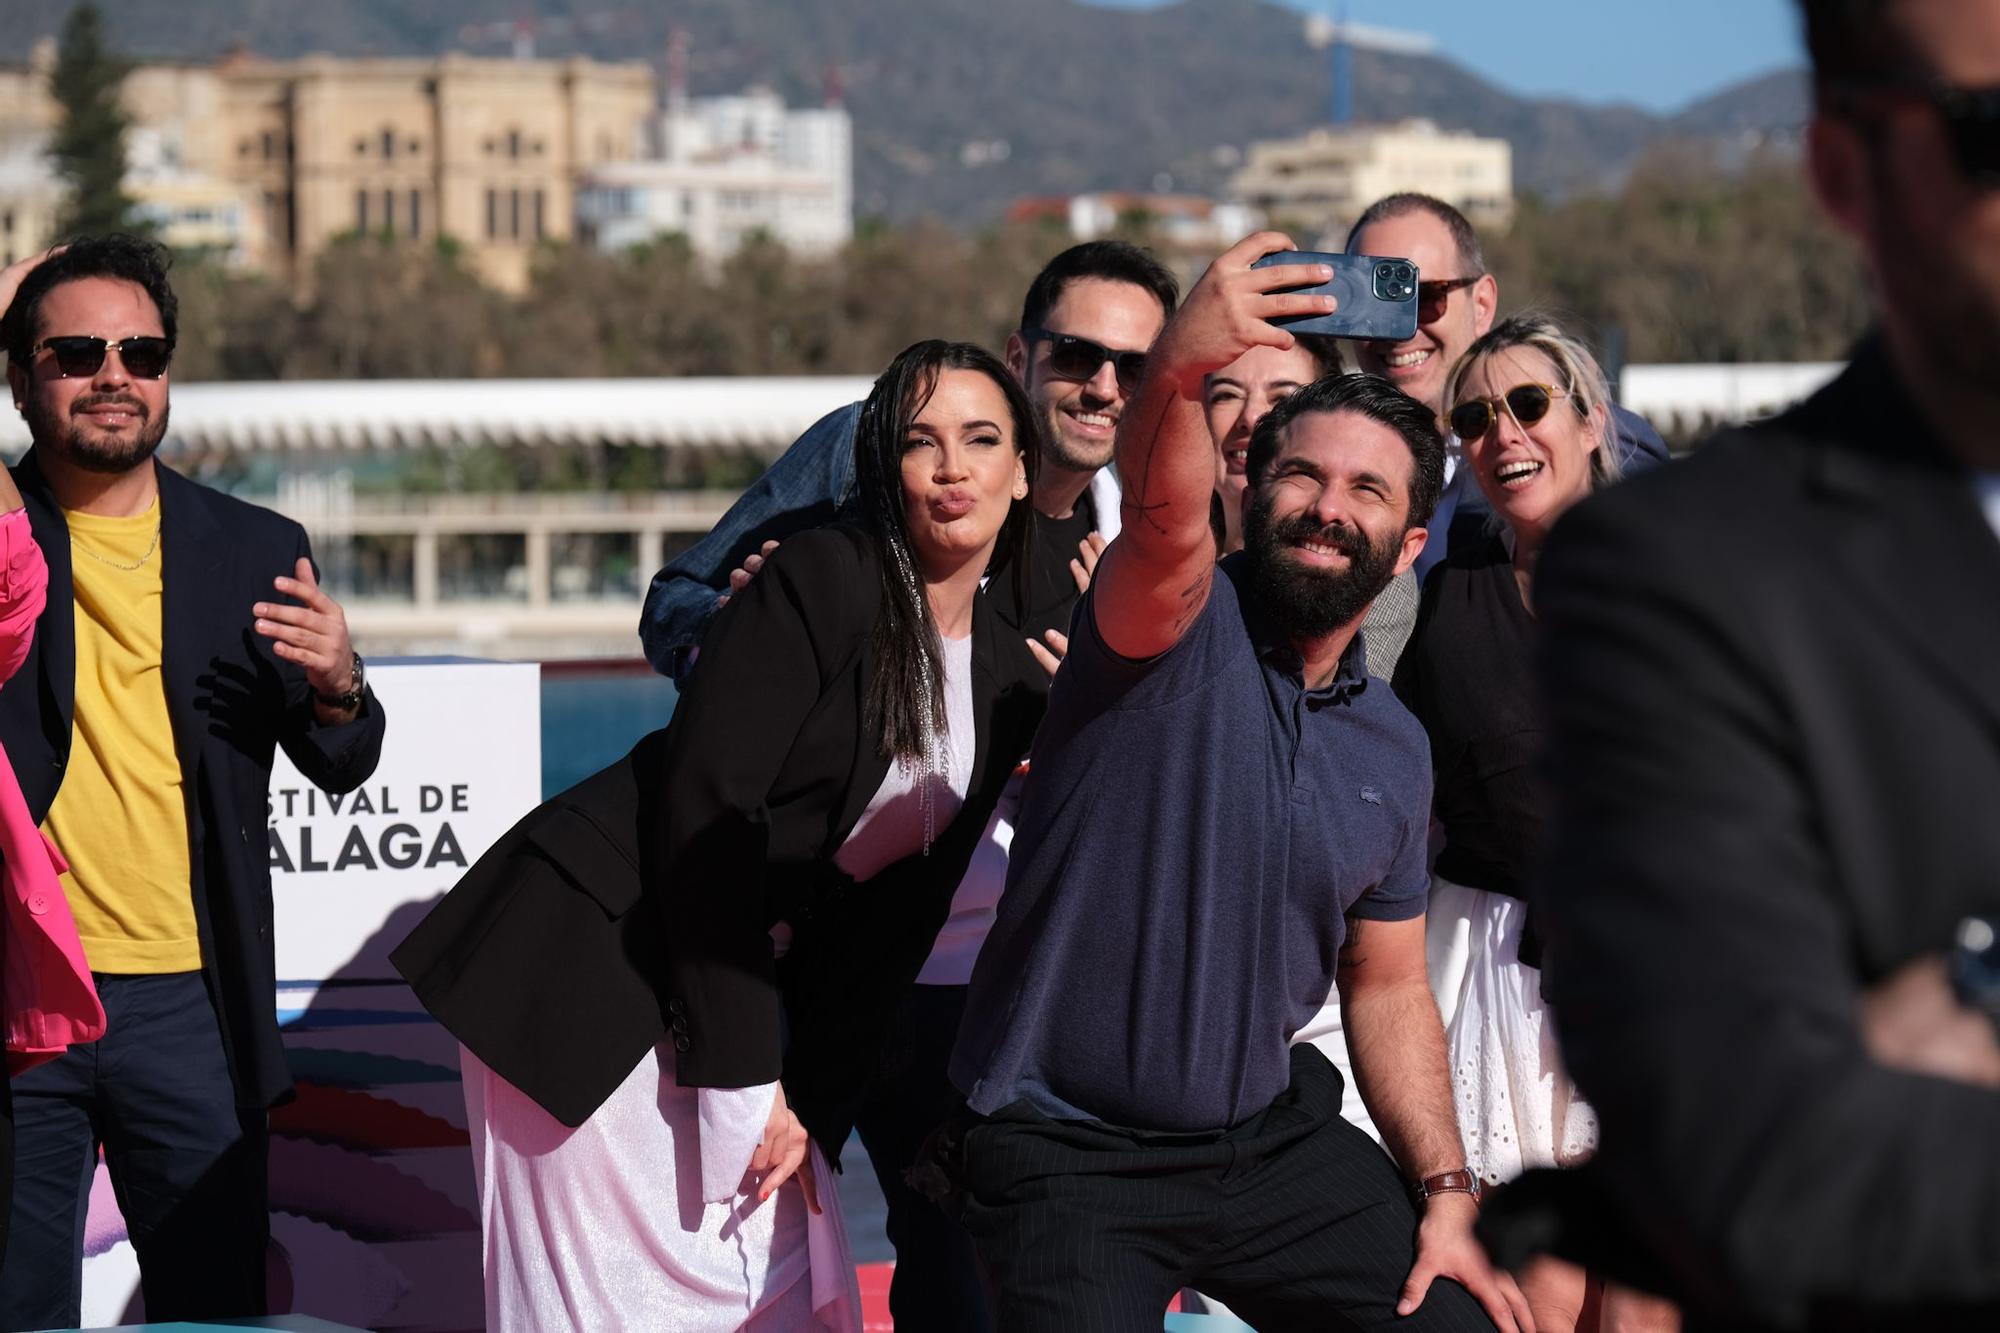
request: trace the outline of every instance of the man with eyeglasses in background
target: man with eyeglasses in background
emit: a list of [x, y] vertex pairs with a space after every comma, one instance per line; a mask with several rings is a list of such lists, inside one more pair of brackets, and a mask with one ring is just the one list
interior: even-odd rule
[[[1360, 370], [1382, 376], [1432, 409], [1446, 435], [1447, 485], [1431, 525], [1431, 537], [1415, 568], [1414, 577], [1420, 581], [1456, 541], [1468, 540], [1491, 511], [1480, 491], [1458, 467], [1461, 451], [1445, 420], [1444, 393], [1450, 370], [1470, 344], [1490, 328], [1500, 305], [1497, 281], [1487, 268], [1477, 234], [1466, 217], [1452, 205], [1429, 195], [1410, 192], [1389, 195], [1368, 207], [1349, 231], [1347, 253], [1400, 257], [1414, 261], [1420, 272], [1418, 326], [1411, 338], [1394, 343], [1358, 341], [1354, 354]], [[1668, 460], [1668, 448], [1657, 432], [1645, 419], [1613, 404], [1617, 441], [1627, 471]]]
[[108, 1018], [107, 1033], [11, 1080], [16, 1143], [10, 1237], [0, 1278], [0, 1328], [75, 1327], [79, 1322], [84, 1221], [100, 1147], [137, 1255], [147, 1318], [162, 1322], [265, 1314], [267, 1109], [293, 1090], [276, 1023], [267, 801], [273, 750], [279, 745], [318, 788], [350, 792], [375, 770], [385, 728], [337, 604], [318, 587], [305, 534], [298, 524], [185, 479], [152, 458], [167, 429], [177, 305], [158, 246], [126, 236], [87, 239], [0, 272], [0, 323], [11, 390], [34, 443], [13, 472], [48, 567], [47, 604], [22, 667], [0, 694], [0, 736], [31, 811], [70, 866], [61, 879]]
[[1806, 0], [1802, 7], [1816, 97], [1805, 162], [1824, 210], [1858, 245], [1875, 289], [1879, 321], [1832, 384], [1777, 418], [1723, 433], [1688, 460], [1591, 497], [1563, 517], [1534, 576], [1550, 754], [1548, 852], [1534, 904], [1549, 949], [1545, 979], [1567, 1066], [1601, 1117], [1601, 1150], [1579, 1171], [1521, 1178], [1498, 1196], [1493, 1222], [1512, 1259], [1551, 1240], [1560, 1254], [1632, 1265], [1681, 1299], [1691, 1329], [1992, 1329], [2000, 1326], [2000, 753], [2000, 0]]
[[[1102, 547], [1120, 531], [1119, 486], [1111, 464], [1118, 422], [1141, 377], [1147, 351], [1178, 301], [1178, 282], [1151, 254], [1126, 242], [1096, 241], [1073, 246], [1054, 257], [1033, 280], [1024, 301], [1020, 326], [1008, 339], [1004, 357], [1040, 415], [1042, 456], [1032, 499], [1036, 513], [1028, 604], [1017, 604], [1015, 580], [995, 572], [987, 591], [998, 613], [1052, 666], [1062, 647], [1073, 607]], [[951, 905], [950, 916], [895, 1023], [869, 1099], [855, 1121], [887, 1205], [886, 1229], [897, 1256], [889, 1303], [898, 1328], [983, 1333], [993, 1327], [973, 1248], [964, 1231], [904, 1179], [923, 1141], [959, 1100], [945, 1072], [972, 968], [1002, 891], [1022, 775], [1007, 787]], [[679, 679], [691, 668], [706, 626], [734, 590], [754, 577], [777, 540], [837, 518], [851, 493], [858, 403], [836, 410], [807, 431], [741, 496], [707, 537], [659, 571], [648, 590], [640, 639], [655, 670]]]

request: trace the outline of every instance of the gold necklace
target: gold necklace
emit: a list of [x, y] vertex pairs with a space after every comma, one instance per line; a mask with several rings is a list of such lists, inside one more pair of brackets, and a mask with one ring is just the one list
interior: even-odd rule
[[126, 572], [136, 571], [145, 565], [159, 547], [161, 536], [161, 525], [157, 522], [151, 542], [143, 555], [136, 561], [130, 564], [117, 562], [100, 555], [78, 542], [74, 533], [70, 533], [73, 550], [78, 550], [87, 556], [114, 569]]

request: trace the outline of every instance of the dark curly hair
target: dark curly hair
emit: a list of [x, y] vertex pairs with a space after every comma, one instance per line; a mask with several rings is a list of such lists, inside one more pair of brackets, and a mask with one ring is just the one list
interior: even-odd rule
[[12, 302], [0, 320], [0, 340], [12, 365], [26, 365], [36, 337], [40, 307], [49, 292], [63, 283], [90, 278], [108, 278], [132, 282], [146, 292], [159, 313], [162, 330], [171, 349], [177, 339], [177, 301], [167, 276], [170, 260], [163, 247], [139, 237], [116, 233], [73, 240], [59, 253], [37, 265], [24, 278]]
[[1253, 487], [1261, 485], [1278, 452], [1283, 432], [1295, 420], [1310, 413], [1356, 412], [1395, 431], [1409, 447], [1413, 460], [1406, 529], [1429, 523], [1444, 485], [1444, 445], [1431, 410], [1380, 377], [1362, 374], [1324, 377], [1282, 399], [1258, 424], [1252, 435], [1245, 469]]

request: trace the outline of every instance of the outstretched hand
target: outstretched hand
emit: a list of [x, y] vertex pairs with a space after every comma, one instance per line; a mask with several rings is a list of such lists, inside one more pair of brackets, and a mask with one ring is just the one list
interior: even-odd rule
[[1291, 263], [1253, 269], [1256, 260], [1295, 248], [1284, 234], [1268, 231], [1251, 235], [1216, 258], [1165, 327], [1148, 356], [1148, 369], [1160, 368], [1182, 394], [1199, 395], [1202, 377], [1229, 364], [1256, 345], [1287, 349], [1295, 344], [1293, 334], [1270, 320], [1287, 317], [1325, 315], [1334, 312], [1338, 301], [1327, 295], [1283, 290], [1326, 282], [1333, 276], [1329, 267], [1318, 263]]

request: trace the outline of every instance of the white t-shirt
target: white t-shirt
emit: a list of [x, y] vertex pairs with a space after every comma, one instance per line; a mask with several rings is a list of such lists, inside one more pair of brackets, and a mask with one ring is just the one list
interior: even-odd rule
[[1010, 849], [1027, 769], [1024, 760], [1007, 783], [950, 905], [950, 914], [915, 982], [920, 986], [968, 985], [976, 958], [994, 922], [1006, 882]]
[[970, 680], [972, 637], [943, 640], [947, 732], [944, 739], [945, 773], [927, 778], [920, 763], [893, 760], [881, 784], [834, 858], [836, 865], [857, 882], [867, 880], [898, 860], [923, 850], [925, 822], [921, 784], [929, 781], [933, 835], [940, 835], [963, 806], [976, 753], [976, 738]]

